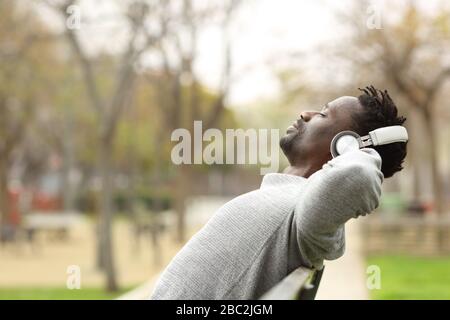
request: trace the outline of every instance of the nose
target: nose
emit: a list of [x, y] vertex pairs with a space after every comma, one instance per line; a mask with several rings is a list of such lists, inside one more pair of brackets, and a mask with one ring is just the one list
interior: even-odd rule
[[302, 113], [301, 111], [300, 117], [303, 121], [308, 122], [314, 115], [320, 113], [316, 111], [303, 111]]

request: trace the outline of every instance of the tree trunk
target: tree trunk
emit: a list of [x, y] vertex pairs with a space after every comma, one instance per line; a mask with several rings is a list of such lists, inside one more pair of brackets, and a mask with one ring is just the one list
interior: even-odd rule
[[70, 107], [66, 106], [64, 112], [64, 126], [63, 155], [62, 180], [63, 206], [65, 212], [74, 210], [75, 204], [75, 189], [70, 178], [71, 176], [71, 172], [74, 168], [74, 162], [73, 137], [72, 115], [70, 112]]
[[100, 215], [99, 230], [100, 250], [101, 264], [106, 274], [106, 291], [117, 291], [118, 287], [116, 277], [115, 265], [113, 252], [112, 225], [112, 216], [113, 212], [112, 203], [112, 192], [113, 188], [112, 183], [111, 160], [112, 143], [107, 139], [102, 139], [99, 148], [99, 170], [101, 177], [101, 185], [102, 185], [100, 197]]
[[186, 201], [188, 193], [189, 188], [189, 184], [191, 181], [190, 177], [191, 177], [189, 165], [180, 164], [178, 175], [176, 180], [175, 203], [175, 209], [177, 216], [176, 237], [176, 241], [180, 243], [184, 243], [186, 239], [186, 223], [185, 219], [186, 209]]
[[421, 191], [420, 184], [421, 186], [420, 179], [421, 181], [420, 176], [421, 168], [419, 158], [417, 153], [416, 153], [412, 155], [414, 158], [412, 162], [413, 168], [413, 198], [416, 200], [421, 200]]
[[0, 227], [2, 227], [6, 224], [8, 223], [8, 184], [7, 173], [8, 175], [7, 168], [7, 159], [4, 158], [6, 157], [1, 157], [0, 160]]
[[[412, 184], [413, 182], [413, 198], [415, 201], [419, 200], [423, 200], [421, 196], [421, 189], [420, 184], [421, 186], [420, 176], [421, 178], [420, 172], [423, 170], [421, 164], [421, 154], [420, 145], [423, 144], [421, 140], [424, 137], [419, 136], [411, 138], [409, 144], [410, 148], [409, 157], [412, 167], [413, 179]], [[413, 111], [409, 114], [411, 114], [411, 121], [413, 124], [415, 126], [419, 125], [419, 118], [417, 118], [421, 115]], [[411, 129], [411, 136], [414, 132]]]
[[[426, 113], [424, 118], [428, 137], [429, 139], [430, 157], [432, 176], [432, 182], [434, 198], [434, 211], [439, 215], [443, 215], [443, 207], [442, 186], [440, 177], [439, 172], [439, 167], [437, 149], [437, 138], [434, 131], [432, 118], [430, 114]], [[438, 247], [440, 251], [444, 249], [445, 245], [445, 240], [446, 236], [444, 231], [442, 228], [438, 228], [437, 237]]]
[[433, 122], [427, 116], [426, 121], [426, 126], [429, 139], [430, 157], [432, 176], [432, 181], [434, 197], [434, 204], [435, 210], [437, 214], [443, 214], [443, 204], [442, 189], [442, 185], [440, 180], [438, 159], [437, 150], [437, 143], [433, 128]]

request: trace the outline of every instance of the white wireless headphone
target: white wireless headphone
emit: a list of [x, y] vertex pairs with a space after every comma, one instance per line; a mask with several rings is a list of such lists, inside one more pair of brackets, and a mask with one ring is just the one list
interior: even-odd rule
[[346, 152], [370, 146], [383, 145], [398, 142], [408, 142], [408, 134], [405, 127], [397, 125], [398, 126], [392, 126], [380, 128], [369, 132], [369, 134], [361, 137], [356, 133], [352, 131], [343, 131], [337, 134], [333, 139], [331, 143], [330, 150], [333, 158], [341, 155]]

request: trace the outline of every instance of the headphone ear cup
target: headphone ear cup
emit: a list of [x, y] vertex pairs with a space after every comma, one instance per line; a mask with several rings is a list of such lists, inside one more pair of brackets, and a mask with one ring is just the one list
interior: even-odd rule
[[346, 152], [353, 150], [357, 150], [361, 147], [359, 142], [360, 136], [356, 133], [352, 131], [342, 131], [335, 136], [332, 140], [330, 147], [330, 151], [333, 157], [334, 158]]

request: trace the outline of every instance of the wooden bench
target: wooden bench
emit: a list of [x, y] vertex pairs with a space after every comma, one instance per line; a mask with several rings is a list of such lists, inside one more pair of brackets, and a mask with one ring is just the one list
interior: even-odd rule
[[36, 234], [41, 232], [50, 233], [56, 235], [62, 239], [66, 238], [68, 231], [81, 221], [81, 214], [74, 212], [59, 212], [45, 213], [35, 212], [25, 216], [22, 227], [27, 236], [28, 241], [32, 242]]
[[299, 267], [287, 276], [280, 282], [261, 297], [260, 300], [314, 300], [319, 286], [324, 269], [318, 270], [314, 270], [302, 267]]
[[[319, 286], [324, 269], [316, 270], [300, 267], [286, 277], [279, 283], [263, 295], [259, 300], [314, 300]], [[151, 280], [133, 290], [132, 290], [117, 298], [119, 300], [139, 300], [148, 298], [152, 289], [156, 283], [159, 276], [158, 274]]]

